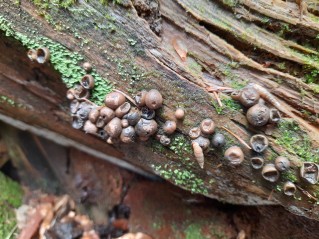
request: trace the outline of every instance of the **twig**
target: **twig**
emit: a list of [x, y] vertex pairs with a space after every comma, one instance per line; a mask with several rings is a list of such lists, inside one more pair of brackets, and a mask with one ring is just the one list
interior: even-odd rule
[[303, 189], [297, 185], [295, 186], [304, 194], [309, 198], [314, 200], [317, 201], [318, 201], [318, 199], [312, 195], [307, 191]]
[[97, 105], [88, 99], [84, 98], [75, 97], [75, 99], [77, 99], [79, 101], [84, 101], [92, 105], [97, 106], [99, 105]]
[[237, 139], [241, 142], [239, 143], [241, 143], [246, 147], [249, 149], [251, 149], [251, 147], [242, 139], [237, 135], [233, 133], [233, 132], [226, 128], [227, 127], [222, 126], [221, 128], [222, 128], [232, 135]]
[[234, 89], [228, 89], [220, 91], [220, 92], [224, 93], [228, 93], [229, 94], [235, 91]]
[[217, 92], [215, 91], [213, 91], [213, 93], [220, 107], [223, 107], [223, 105]]
[[[71, 92], [70, 92], [77, 101], [84, 101], [90, 104], [97, 106], [96, 104], [92, 102], [88, 99], [84, 97], [79, 97], [75, 94]], [[88, 95], [89, 94], [85, 95], [88, 96]]]
[[207, 85], [209, 84], [205, 83], [206, 85], [205, 89], [210, 93], [214, 93], [213, 94], [215, 97], [220, 107], [223, 107], [223, 105], [221, 101], [219, 96], [219, 92], [228, 91], [233, 91], [233, 89], [229, 87], [215, 86]]
[[119, 90], [115, 89], [113, 90], [122, 94], [133, 104], [137, 107], [136, 103], [135, 102], [130, 96], [123, 92]]
[[228, 87], [213, 86], [208, 86], [204, 88], [209, 92], [219, 91], [228, 90], [233, 90], [232, 88]]

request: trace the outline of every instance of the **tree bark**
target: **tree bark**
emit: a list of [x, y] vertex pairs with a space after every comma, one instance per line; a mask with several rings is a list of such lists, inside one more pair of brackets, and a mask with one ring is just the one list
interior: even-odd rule
[[[280, 204], [294, 213], [316, 219], [319, 215], [317, 204], [318, 185], [307, 185], [299, 176], [300, 167], [303, 161], [319, 162], [318, 151], [318, 86], [315, 78], [319, 75], [318, 46], [318, 7], [310, 2], [306, 5], [288, 1], [248, 1], [223, 0], [218, 1], [198, 0], [133, 1], [119, 0], [107, 4], [94, 0], [61, 2], [31, 1], [23, 0], [17, 3], [7, 0], [1, 0], [0, 35], [1, 120], [20, 128], [31, 131], [65, 145], [71, 145], [119, 165], [145, 174], [154, 173], [185, 189], [230, 203], [250, 205]], [[65, 94], [68, 88], [79, 82], [81, 75], [85, 73], [80, 67], [85, 60], [94, 65], [94, 75], [98, 81], [91, 98], [94, 103], [101, 104], [104, 95], [114, 87], [130, 95], [136, 94], [139, 90], [156, 88], [163, 94], [164, 105], [155, 118], [161, 126], [166, 119], [174, 120], [174, 111], [178, 106], [186, 109], [185, 121], [178, 123], [178, 130], [172, 137], [173, 143], [168, 147], [163, 147], [154, 139], [129, 145], [119, 144], [111, 146], [93, 136], [71, 128], [71, 119]], [[224, 106], [220, 106], [210, 89], [218, 87], [242, 88], [249, 83], [253, 83], [268, 89], [274, 100], [284, 117], [279, 126], [255, 128], [248, 124], [245, 116], [246, 110], [231, 99], [227, 93], [218, 93]], [[251, 168], [249, 160], [253, 153], [228, 132], [225, 127], [247, 143], [252, 135], [258, 133], [267, 134], [271, 146], [264, 155], [265, 161], [271, 164], [278, 155], [286, 155], [292, 161], [292, 170], [282, 175], [277, 183], [269, 183], [262, 179], [260, 171]], [[201, 170], [194, 158], [188, 133], [189, 129], [198, 125], [205, 118], [213, 118], [217, 126], [217, 131], [225, 134], [228, 144], [221, 150], [212, 150], [205, 154], [205, 167]], [[223, 157], [225, 150], [232, 145], [240, 145], [246, 155], [243, 165], [235, 168], [228, 166]], [[26, 53], [29, 48], [47, 46], [51, 52], [51, 63], [43, 65], [30, 62]], [[288, 197], [282, 193], [283, 183], [289, 179], [296, 182], [298, 189], [295, 197]], [[186, 59], [182, 59], [176, 50], [187, 52]]]

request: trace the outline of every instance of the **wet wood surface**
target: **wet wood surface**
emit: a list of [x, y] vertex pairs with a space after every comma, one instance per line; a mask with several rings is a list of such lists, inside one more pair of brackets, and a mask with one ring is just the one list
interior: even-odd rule
[[[277, 205], [259, 206], [248, 206], [232, 205], [208, 198], [201, 195], [196, 195], [181, 189], [159, 178], [146, 178], [104, 161], [76, 149], [62, 146], [27, 132], [14, 129], [10, 126], [1, 124], [2, 127], [6, 126], [6, 131], [1, 130], [1, 144], [4, 145], [11, 161], [0, 169], [12, 176], [17, 173], [25, 192], [24, 204], [40, 195], [68, 195], [74, 200], [77, 213], [88, 215], [95, 225], [109, 225], [112, 220], [111, 213], [117, 206], [121, 205], [129, 208], [130, 215], [127, 221], [129, 232], [134, 233], [140, 232], [145, 233], [153, 238], [185, 239], [190, 238], [235, 238], [240, 235], [253, 239], [263, 238], [279, 239], [291, 236], [296, 239], [316, 238], [319, 234], [318, 221], [299, 216], [293, 215], [282, 207]], [[14, 167], [7, 167], [11, 163]]]
[[[301, 128], [300, 132], [309, 136], [312, 151], [318, 147], [318, 125], [316, 115], [318, 111], [318, 96], [315, 82], [306, 82], [304, 69], [318, 70], [319, 66], [316, 49], [318, 29], [316, 11], [312, 10], [300, 16], [300, 9], [295, 3], [270, 1], [240, 1], [230, 5], [222, 1], [168, 1], [159, 1], [152, 10], [143, 11], [140, 5], [129, 1], [125, 4], [110, 3], [106, 6], [96, 1], [79, 1], [67, 8], [44, 8], [29, 1], [22, 1], [18, 6], [11, 1], [5, 0], [0, 2], [2, 19], [6, 19], [14, 31], [34, 40], [44, 36], [64, 46], [72, 52], [79, 52], [85, 60], [91, 62], [98, 73], [112, 82], [116, 88], [134, 96], [139, 90], [156, 88], [163, 94], [164, 106], [158, 113], [157, 120], [161, 124], [168, 119], [174, 119], [173, 114], [178, 105], [184, 107], [187, 113], [183, 123], [178, 123], [178, 130], [173, 139], [182, 137], [190, 148], [190, 141], [187, 135], [190, 128], [198, 126], [203, 118], [214, 118], [218, 131], [225, 134], [228, 140], [228, 147], [234, 144], [243, 147], [245, 158], [243, 165], [237, 168], [229, 167], [222, 158], [225, 149], [218, 151], [214, 150], [205, 155], [205, 170], [199, 168], [191, 152], [182, 149], [160, 147], [155, 140], [127, 145], [122, 144], [111, 146], [92, 136], [71, 128], [71, 119], [65, 94], [67, 90], [53, 64], [38, 65], [29, 61], [26, 54], [28, 49], [12, 36], [6, 36], [3, 26], [0, 36], [0, 90], [2, 102], [0, 106], [0, 119], [8, 123], [54, 140], [59, 143], [73, 146], [122, 166], [143, 174], [158, 174], [180, 187], [229, 203], [252, 205], [281, 204], [292, 212], [316, 219], [318, 215], [317, 201], [310, 197], [306, 192], [316, 198], [317, 185], [311, 186], [304, 184], [297, 176], [297, 184], [305, 191], [299, 190], [295, 198], [285, 196], [278, 188], [285, 179], [275, 184], [268, 183], [261, 178], [260, 171], [253, 170], [248, 163], [252, 153], [221, 127], [224, 126], [248, 142], [252, 134], [268, 132], [266, 127], [254, 128], [247, 123], [243, 106], [235, 110], [224, 106], [224, 114], [218, 114], [218, 104], [212, 93], [207, 91], [207, 86], [237, 88], [253, 83], [266, 87], [284, 108], [284, 120], [293, 119]], [[278, 143], [281, 132], [275, 127], [268, 137], [272, 146], [265, 154], [266, 162], [272, 162], [277, 155], [286, 154], [293, 163], [293, 172], [297, 175], [303, 158]], [[187, 49], [186, 59], [181, 59], [173, 45], [178, 40], [181, 48]], [[287, 25], [291, 31], [277, 34], [282, 28]], [[229, 99], [228, 94], [219, 94], [222, 99]], [[302, 34], [304, 39], [295, 39], [298, 34]], [[315, 117], [315, 121], [310, 121], [309, 115]], [[187, 180], [179, 178], [184, 173]]]

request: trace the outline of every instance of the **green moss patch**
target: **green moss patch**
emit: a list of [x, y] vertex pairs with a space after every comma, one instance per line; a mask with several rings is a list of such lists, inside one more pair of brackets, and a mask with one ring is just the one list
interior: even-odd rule
[[0, 200], [3, 204], [5, 202], [9, 204], [13, 207], [15, 207], [15, 208], [20, 206], [22, 201], [22, 191], [19, 184], [6, 177], [3, 173], [0, 172], [0, 192], [1, 192], [0, 196]]
[[[35, 49], [41, 47], [47, 47], [50, 51], [51, 57], [50, 61], [56, 71], [60, 72], [62, 81], [65, 83], [68, 88], [70, 88], [78, 84], [81, 79], [86, 73], [80, 66], [81, 63], [84, 59], [79, 53], [71, 51], [64, 46], [46, 37], [40, 36], [33, 38], [18, 32], [14, 30], [14, 28], [4, 17], [0, 16], [0, 30], [5, 32], [6, 36], [12, 37], [20, 41], [23, 45], [29, 49]], [[113, 87], [108, 80], [103, 78], [94, 70], [91, 74], [95, 80], [95, 86], [92, 92], [91, 100], [95, 103], [99, 105], [103, 103], [104, 98], [106, 94], [112, 91]]]
[[296, 173], [292, 168], [291, 170], [283, 172], [282, 172], [281, 176], [283, 181], [297, 182], [297, 178]]
[[27, 107], [24, 105], [20, 103], [19, 103], [12, 99], [6, 96], [2, 95], [0, 95], [0, 103], [4, 103], [10, 105], [10, 106], [18, 108], [22, 108], [26, 109]]
[[185, 229], [184, 234], [185, 232], [185, 239], [193, 239], [198, 238], [196, 239], [204, 238], [204, 235], [202, 235], [201, 226], [198, 224], [191, 224]]
[[275, 140], [277, 144], [285, 148], [289, 153], [297, 155], [302, 161], [305, 161], [319, 163], [319, 149], [313, 149], [311, 142], [307, 133], [302, 131], [296, 122], [290, 119], [282, 120], [278, 127], [279, 131], [278, 138]]
[[[185, 238], [186, 239], [226, 239], [227, 237], [225, 234], [216, 228], [215, 229], [215, 225], [212, 224], [208, 221], [201, 221], [199, 222], [194, 222], [188, 225], [186, 229], [184, 230]], [[208, 230], [203, 230], [205, 228]]]
[[173, 182], [178, 186], [180, 186], [194, 193], [204, 194], [208, 194], [208, 192], [206, 188], [205, 189], [204, 181], [196, 176], [192, 171], [185, 168], [182, 165], [179, 167], [175, 165], [174, 166], [168, 165], [163, 166], [165, 167], [152, 165], [152, 168], [162, 177]]
[[196, 77], [200, 77], [202, 74], [202, 67], [194, 58], [190, 57], [189, 57], [187, 59], [187, 67], [190, 72]]
[[68, 8], [75, 4], [78, 1], [76, 0], [62, 0], [64, 1], [58, 0], [31, 0], [37, 7], [43, 10], [47, 10], [49, 8], [53, 5], [56, 7], [65, 8], [67, 9]]
[[22, 191], [19, 185], [15, 182], [11, 180], [4, 175], [0, 172], [0, 228], [0, 238], [7, 238], [12, 232], [12, 231], [15, 227], [16, 223], [16, 219], [14, 209], [20, 206], [22, 202]]
[[184, 135], [180, 135], [176, 134], [172, 137], [171, 142], [171, 143], [169, 146], [170, 149], [176, 154], [181, 157], [182, 157], [187, 154], [190, 154], [192, 151], [191, 147], [191, 143]]
[[212, 103], [217, 113], [217, 114], [222, 115], [228, 114], [230, 113], [234, 113], [243, 108], [242, 107], [242, 106], [231, 98], [229, 97], [223, 96], [222, 95], [221, 100], [223, 106], [220, 106], [217, 101], [213, 100]]
[[[170, 145], [166, 147], [161, 144], [156, 140], [152, 140], [151, 148], [152, 147], [154, 152], [160, 153], [164, 155], [168, 158], [172, 160], [179, 160], [179, 162], [187, 166], [192, 166], [192, 165], [197, 162], [190, 160], [192, 159], [188, 156], [192, 154], [191, 141], [185, 136], [181, 134], [175, 134], [171, 137], [171, 141]], [[168, 148], [174, 152], [174, 154], [170, 153], [166, 153], [166, 149]]]
[[[118, 75], [120, 75], [122, 81], [127, 82], [128, 82], [131, 88], [127, 89], [127, 90], [130, 94], [134, 94], [138, 92], [140, 90], [144, 89], [146, 83], [144, 84], [145, 80], [149, 77], [153, 76], [152, 73], [147, 73], [139, 67], [133, 63], [132, 64], [132, 60], [126, 59], [110, 59], [110, 61], [116, 63], [118, 72]], [[143, 82], [143, 88], [138, 88], [137, 85], [141, 82]]]
[[318, 78], [319, 80], [319, 69], [313, 69], [305, 67], [306, 74], [304, 75], [305, 81], [307, 84], [312, 83], [317, 83], [319, 82]]
[[234, 7], [236, 7], [239, 2], [238, 0], [223, 0], [222, 2], [226, 5], [233, 8]]

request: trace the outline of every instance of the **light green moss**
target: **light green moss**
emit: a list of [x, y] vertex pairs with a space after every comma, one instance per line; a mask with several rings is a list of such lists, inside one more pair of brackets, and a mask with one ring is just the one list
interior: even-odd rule
[[293, 169], [290, 170], [282, 173], [281, 176], [282, 180], [285, 181], [297, 182], [297, 178], [296, 173]]
[[238, 0], [223, 0], [223, 3], [228, 6], [231, 7], [236, 7], [238, 3]]
[[41, 16], [49, 23], [58, 31], [65, 30], [67, 27], [60, 22], [57, 22], [53, 20], [52, 14], [57, 12], [61, 9], [69, 9], [78, 1], [76, 0], [62, 0], [64, 1], [58, 0], [30, 0], [36, 7], [37, 8], [36, 13], [40, 16]]
[[77, 0], [42, 0], [29, 0], [35, 4], [35, 6], [42, 10], [47, 10], [52, 7], [59, 8], [63, 8], [67, 9], [72, 6], [76, 3], [77, 3]]
[[276, 143], [280, 145], [286, 149], [289, 153], [297, 155], [302, 161], [307, 161], [312, 162], [319, 163], [319, 149], [313, 149], [312, 146], [311, 141], [308, 136], [307, 133], [302, 131], [296, 122], [290, 119], [286, 119], [281, 121], [278, 127], [279, 131], [278, 137], [275, 139]]
[[275, 189], [277, 192], [281, 192], [283, 187], [283, 184], [282, 183], [278, 183], [275, 187]]
[[266, 24], [270, 22], [272, 20], [266, 16], [262, 16], [260, 19], [260, 21], [264, 24]]
[[[144, 81], [149, 77], [153, 77], [157, 74], [150, 72], [147, 73], [138, 66], [128, 59], [113, 59], [109, 58], [110, 61], [116, 63], [118, 72], [118, 75], [120, 75], [122, 81], [129, 83], [129, 84], [131, 88], [127, 89], [130, 94], [134, 94], [138, 92], [140, 90], [145, 89], [145, 85], [148, 83]], [[136, 87], [140, 82], [143, 82], [142, 86], [144, 87], [140, 89]]]
[[310, 83], [318, 83], [319, 81], [319, 69], [309, 69], [305, 75], [304, 76], [305, 82], [309, 84]]
[[196, 60], [191, 57], [188, 57], [187, 60], [187, 67], [189, 71], [190, 72], [196, 77], [200, 77], [202, 73], [202, 67]]
[[206, 238], [202, 233], [201, 229], [202, 229], [200, 224], [191, 224], [185, 229], [184, 234], [185, 232], [185, 239], [202, 239]]
[[239, 90], [243, 88], [247, 85], [249, 81], [238, 78], [231, 72], [230, 68], [225, 67], [222, 73], [226, 76], [228, 80], [232, 80], [231, 81], [229, 84], [231, 87], [232, 88], [236, 90]]
[[156, 217], [156, 214], [154, 219], [153, 217], [152, 229], [153, 228], [155, 230], [160, 230], [162, 227], [162, 221]]
[[[227, 237], [225, 234], [216, 228], [213, 225], [206, 221], [201, 221], [199, 222], [194, 222], [188, 225], [184, 231], [185, 237], [183, 238], [188, 239], [226, 239]], [[209, 229], [210, 230], [206, 232], [202, 230], [205, 228]], [[185, 223], [189, 223], [188, 221]]]
[[237, 112], [238, 110], [242, 109], [241, 105], [232, 99], [233, 98], [227, 97], [222, 97], [221, 100], [223, 106], [220, 106], [215, 99], [214, 101], [213, 99], [212, 103], [217, 113], [217, 114], [222, 115], [226, 114], [231, 113]]
[[185, 155], [186, 154], [190, 154], [192, 151], [191, 146], [191, 142], [183, 135], [179, 134], [175, 134], [171, 139], [171, 143], [169, 146], [170, 149], [176, 154], [181, 157]]
[[192, 153], [191, 143], [190, 140], [183, 135], [181, 134], [173, 134], [175, 135], [171, 137], [171, 142], [169, 146], [169, 149], [173, 151], [175, 154], [175, 155], [170, 157], [170, 158], [174, 158], [174, 156], [183, 164], [189, 166], [195, 165], [193, 164], [196, 163], [196, 162], [190, 159], [189, 155], [193, 154]]
[[[310, 13], [306, 14], [314, 21], [318, 23], [319, 23], [319, 17]], [[313, 3], [317, 4], [317, 3], [315, 0]]]
[[[4, 17], [0, 16], [0, 30], [5, 32], [6, 36], [12, 37], [16, 39], [22, 43], [26, 47], [30, 49], [35, 49], [41, 47], [45, 47], [49, 48], [51, 55], [50, 61], [56, 70], [61, 73], [62, 80], [69, 89], [80, 82], [81, 78], [87, 73], [79, 66], [84, 59], [79, 53], [68, 50], [67, 48], [59, 43], [55, 42], [50, 39], [46, 37], [40, 36], [33, 38], [18, 32], [14, 30], [14, 28]], [[95, 86], [92, 93], [91, 101], [99, 105], [103, 103], [104, 98], [107, 93], [111, 92], [113, 87], [107, 79], [103, 78], [94, 70], [91, 73], [95, 80]]]
[[305, 83], [310, 84], [315, 84], [318, 86], [316, 87], [312, 87], [314, 88], [314, 92], [317, 93], [319, 92], [318, 88], [319, 78], [319, 56], [317, 55], [305, 55], [301, 53], [300, 53], [305, 61], [306, 63], [303, 67], [304, 79]]
[[318, 94], [319, 92], [319, 84], [311, 84], [310, 82], [309, 86], [310, 84], [312, 91], [313, 89], [313, 92]]
[[165, 167], [152, 165], [152, 168], [162, 177], [168, 180], [170, 180], [178, 186], [180, 186], [192, 192], [192, 193], [207, 194], [208, 192], [204, 184], [204, 181], [196, 176], [192, 171], [181, 165], [182, 166], [173, 165], [175, 166], [169, 165], [167, 165], [163, 166]]
[[215, 108], [216, 112], [218, 115], [222, 115], [223, 113], [223, 107], [220, 106], [217, 101], [213, 100], [212, 103], [213, 107]]
[[[171, 159], [172, 160], [179, 160], [179, 162], [189, 167], [190, 166], [194, 165], [195, 162], [188, 156], [192, 154], [191, 143], [184, 135], [178, 134], [173, 134], [175, 135], [171, 136], [171, 141], [170, 145], [166, 147], [161, 144], [156, 140], [152, 140], [152, 142], [151, 146], [154, 152], [163, 154], [167, 158]], [[168, 148], [173, 151], [174, 154], [170, 153], [167, 152], [167, 148]]]
[[221, 99], [221, 101], [225, 108], [229, 110], [230, 111], [237, 111], [241, 109], [242, 109], [241, 105], [235, 101], [231, 98], [225, 98]]
[[306, 110], [302, 110], [299, 112], [301, 112], [303, 117], [311, 122], [315, 122], [314, 123], [318, 120], [319, 114], [317, 113], [315, 114]]
[[215, 179], [210, 179], [209, 182], [209, 184], [213, 184], [216, 183]]
[[19, 184], [6, 177], [1, 171], [0, 173], [0, 192], [1, 192], [0, 196], [0, 200], [3, 204], [5, 202], [16, 208], [20, 206], [22, 201], [22, 191]]
[[159, 141], [152, 138], [150, 139], [151, 141], [151, 147], [153, 151], [153, 152], [160, 153], [164, 153], [165, 151], [165, 146], [162, 145]]
[[279, 23], [281, 24], [280, 29], [280, 30], [276, 32], [277, 35], [283, 37], [288, 33], [290, 33], [292, 31], [289, 24], [285, 23]]
[[[100, 3], [106, 5], [110, 3], [122, 5], [125, 5], [127, 1], [125, 0], [100, 0]], [[90, 0], [86, 0], [88, 1]]]
[[13, 106], [11, 107], [21, 108], [25, 108], [27, 107], [22, 104], [15, 101], [15, 100], [3, 95], [0, 95], [0, 103], [4, 103]]
[[304, 52], [299, 51], [295, 49], [289, 49], [290, 53], [301, 59], [306, 66], [312, 69], [319, 69], [319, 57], [317, 54], [313, 55], [315, 54], [310, 55], [312, 54], [305, 55]]
[[282, 63], [277, 63], [276, 66], [281, 70], [286, 70], [287, 66], [286, 68], [286, 63], [284, 62], [280, 62]]
[[15, 228], [16, 222], [14, 208], [16, 208], [20, 206], [22, 202], [22, 191], [19, 185], [5, 176], [0, 172], [0, 228], [0, 238], [5, 238], [11, 234], [12, 234], [12, 230]]

